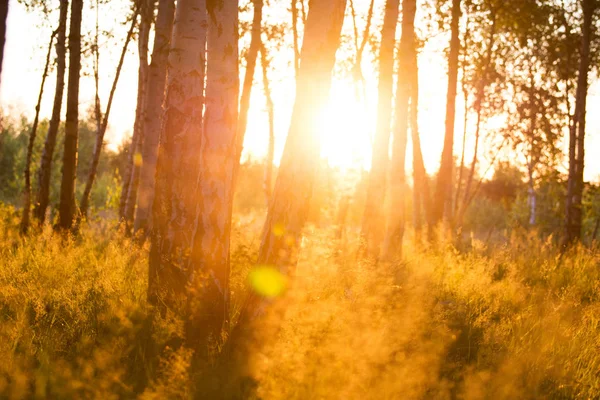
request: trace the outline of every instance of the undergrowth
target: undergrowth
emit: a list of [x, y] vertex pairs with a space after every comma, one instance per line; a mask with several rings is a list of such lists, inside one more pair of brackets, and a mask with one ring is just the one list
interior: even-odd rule
[[[472, 239], [465, 248], [440, 241], [426, 249], [407, 244], [403, 262], [386, 264], [356, 259], [356, 235], [351, 232], [340, 241], [334, 229], [309, 227], [302, 245], [301, 257], [288, 290], [277, 301], [286, 306], [276, 335], [270, 338], [252, 357], [253, 398], [272, 399], [522, 399], [533, 398], [584, 399], [600, 397], [600, 256], [595, 248], [575, 247], [562, 255], [551, 240], [539, 240], [536, 235], [516, 234], [503, 244], [486, 244]], [[3, 206], [0, 215], [0, 398], [140, 398], [145, 399], [208, 398], [202, 388], [227, 382], [211, 376], [211, 366], [194, 364], [192, 352], [183, 345], [184, 322], [174, 315], [158, 315], [146, 302], [148, 245], [127, 237], [114, 223], [98, 221], [88, 224], [78, 237], [60, 237], [47, 228], [23, 238], [18, 235], [17, 211]], [[235, 218], [232, 248], [232, 320], [246, 297], [246, 277], [256, 257], [261, 220], [250, 218]], [[215, 343], [214, 357], [218, 359], [220, 347]], [[220, 393], [237, 393], [222, 386]]]

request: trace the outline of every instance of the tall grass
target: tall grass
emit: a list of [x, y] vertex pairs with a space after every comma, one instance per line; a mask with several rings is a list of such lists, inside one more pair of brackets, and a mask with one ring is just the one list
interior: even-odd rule
[[[356, 235], [352, 233], [337, 241], [334, 229], [309, 227], [295, 274], [286, 292], [275, 301], [285, 305], [277, 330], [252, 357], [253, 397], [265, 399], [521, 399], [533, 398], [584, 399], [600, 397], [600, 256], [595, 248], [576, 247], [562, 255], [551, 240], [541, 240], [535, 235], [515, 234], [505, 244], [489, 245], [472, 238], [461, 250], [440, 240], [433, 249], [407, 245], [403, 262], [386, 264], [356, 259]], [[224, 381], [211, 376], [211, 366], [194, 364], [191, 351], [183, 346], [183, 321], [172, 315], [157, 316], [146, 302], [148, 246], [128, 237], [111, 222], [90, 223], [78, 237], [62, 238], [47, 228], [22, 239], [17, 233], [17, 212], [5, 206], [0, 211], [0, 398], [136, 398], [151, 399], [207, 397], [206, 386], [217, 386], [218, 392], [235, 397], [236, 390], [220, 386]], [[246, 295], [246, 277], [256, 255], [261, 218], [236, 217], [232, 257], [232, 306], [233, 320]], [[214, 343], [215, 360], [221, 347]]]

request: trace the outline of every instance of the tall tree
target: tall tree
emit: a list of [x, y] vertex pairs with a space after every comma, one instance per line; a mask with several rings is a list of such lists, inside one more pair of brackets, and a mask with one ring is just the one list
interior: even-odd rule
[[22, 218], [21, 221], [21, 233], [25, 234], [28, 231], [30, 223], [31, 195], [31, 166], [34, 143], [37, 135], [37, 131], [39, 120], [39, 116], [45, 83], [48, 73], [50, 62], [53, 41], [57, 33], [56, 30], [52, 32], [49, 45], [42, 77], [37, 103], [35, 109], [35, 115], [30, 135], [27, 149], [26, 162], [24, 174], [25, 180]]
[[129, 183], [126, 194], [125, 207], [123, 217], [129, 226], [133, 223], [134, 215], [140, 178], [140, 172], [143, 161], [142, 154], [142, 149], [144, 138], [144, 123], [146, 111], [146, 95], [148, 80], [148, 56], [149, 38], [154, 12], [154, 6], [155, 2], [152, 0], [141, 0], [140, 13], [140, 23], [138, 41], [139, 64], [138, 83], [138, 93], [136, 111], [136, 115], [134, 125], [134, 140], [131, 147], [130, 158], [130, 174]]
[[402, 7], [403, 12], [402, 25], [402, 33], [399, 46], [396, 96], [393, 145], [392, 150], [392, 159], [390, 169], [390, 205], [386, 235], [384, 242], [382, 256], [389, 261], [397, 257], [401, 256], [402, 245], [405, 228], [405, 210], [406, 174], [405, 167], [409, 120], [409, 104], [411, 93], [410, 88], [411, 82], [409, 78], [411, 67], [411, 59], [414, 37], [414, 22], [416, 7], [414, 0], [403, 0]]
[[60, 195], [59, 218], [58, 226], [62, 229], [71, 229], [76, 208], [75, 199], [75, 183], [77, 167], [78, 127], [79, 87], [79, 83], [81, 64], [81, 27], [83, 7], [83, 0], [72, 0], [69, 36], [69, 72], [67, 94], [67, 109], [65, 129], [65, 136], [63, 156], [63, 166]]
[[363, 218], [361, 235], [366, 250], [371, 254], [378, 255], [381, 242], [384, 223], [383, 216], [383, 201], [386, 191], [386, 182], [389, 159], [389, 147], [392, 111], [394, 53], [396, 28], [398, 20], [399, 8], [399, 0], [387, 0], [386, 2], [381, 42], [379, 53], [378, 110], [376, 125], [375, 139], [372, 151], [372, 163], [368, 181], [367, 196]]
[[104, 137], [108, 126], [108, 122], [115, 93], [127, 50], [128, 45], [131, 40], [136, 22], [137, 17], [139, 10], [139, 4], [137, 4], [133, 14], [131, 24], [124, 43], [113, 81], [106, 109], [101, 124], [97, 126], [96, 139], [92, 160], [89, 169], [85, 188], [81, 200], [79, 218], [86, 216], [88, 211], [90, 195], [95, 179], [98, 166], [104, 143]]
[[202, 113], [204, 104], [205, 47], [208, 26], [205, 0], [178, 0], [168, 61], [167, 81], [162, 126], [159, 141], [149, 263], [149, 280], [148, 295], [151, 303], [184, 311], [186, 300], [185, 292], [190, 278], [189, 261], [192, 248], [192, 236], [196, 222], [195, 217], [196, 197], [193, 189], [197, 183], [202, 127]]
[[461, 14], [461, 0], [452, 0], [452, 11], [451, 30], [450, 49], [448, 59], [448, 84], [446, 104], [446, 116], [444, 146], [441, 158], [440, 168], [438, 173], [435, 200], [432, 210], [432, 220], [434, 224], [438, 223], [443, 217], [444, 210], [447, 203], [451, 197], [453, 161], [454, 132], [455, 128], [456, 98], [457, 93], [458, 71], [458, 61], [460, 49], [459, 26], [459, 22]]
[[[302, 47], [300, 68], [296, 86], [296, 100], [292, 111], [291, 122], [267, 216], [263, 229], [257, 264], [271, 266], [283, 273], [292, 272], [302, 236], [302, 230], [307, 220], [313, 187], [317, 171], [317, 160], [319, 156], [319, 129], [315, 111], [325, 104], [330, 88], [335, 57], [340, 41], [341, 30], [345, 14], [346, 0], [312, 0], [309, 8]], [[258, 316], [263, 314], [265, 304], [255, 292], [248, 299], [242, 311], [236, 332], [247, 332], [250, 323]]]
[[242, 153], [244, 140], [247, 127], [248, 115], [253, 84], [258, 53], [261, 47], [261, 24], [262, 18], [263, 0], [253, 0], [253, 19], [251, 31], [251, 39], [250, 44], [246, 58], [246, 68], [240, 100], [239, 113], [239, 119], [237, 127], [236, 152], [239, 161]]
[[209, 0], [207, 4], [208, 19], [206, 86], [205, 111], [201, 143], [200, 167], [197, 182], [195, 231], [194, 232], [191, 271], [195, 279], [192, 286], [200, 293], [191, 300], [191, 340], [199, 344], [205, 343], [207, 337], [219, 338], [223, 324], [227, 322], [229, 314], [230, 237], [234, 184], [234, 174], [235, 166], [239, 161], [236, 146], [236, 136], [238, 109], [239, 74], [238, 67], [238, 0]]
[[142, 149], [142, 164], [140, 174], [140, 182], [135, 220], [135, 230], [148, 229], [150, 225], [151, 211], [154, 195], [155, 177], [159, 138], [161, 125], [162, 107], [164, 97], [168, 57], [175, 10], [174, 0], [159, 0], [155, 29], [155, 36], [152, 54], [152, 58], [149, 69], [148, 84], [146, 95], [144, 119], [144, 139]]
[[36, 202], [34, 208], [34, 215], [42, 225], [45, 221], [46, 211], [49, 203], [51, 172], [52, 159], [58, 133], [61, 117], [65, 79], [66, 61], [66, 30], [69, 0], [60, 0], [59, 23], [57, 32], [56, 55], [56, 85], [52, 113], [44, 146], [38, 172], [38, 189]]
[[582, 202], [584, 182], [583, 178], [584, 166], [584, 143], [586, 124], [586, 105], [588, 86], [588, 77], [590, 66], [590, 50], [592, 38], [592, 23], [596, 5], [594, 0], [581, 0], [583, 15], [580, 57], [574, 115], [569, 134], [569, 170], [567, 188], [565, 223], [565, 243], [570, 243], [581, 238], [582, 220]]

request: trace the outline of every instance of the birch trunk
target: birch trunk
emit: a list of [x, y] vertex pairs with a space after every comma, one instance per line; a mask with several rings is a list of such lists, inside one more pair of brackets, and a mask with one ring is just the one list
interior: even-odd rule
[[192, 235], [194, 227], [194, 212], [196, 203], [193, 188], [197, 184], [204, 99], [205, 49], [207, 27], [206, 4], [204, 0], [179, 0], [176, 7], [175, 18], [168, 62], [166, 93], [158, 153], [149, 264], [149, 283], [148, 294], [150, 302], [161, 307], [172, 307], [184, 312], [186, 299], [185, 293], [190, 276], [189, 261], [192, 248]]
[[236, 146], [236, 134], [238, 118], [238, 100], [239, 82], [238, 59], [238, 0], [208, 0], [207, 4], [208, 18], [206, 86], [206, 109], [204, 117], [204, 128], [202, 132], [200, 166], [197, 183], [196, 210], [192, 257], [193, 289], [200, 294], [191, 298], [191, 333], [188, 337], [192, 344], [201, 345], [210, 337], [219, 340], [222, 327], [228, 323], [229, 313], [230, 238], [234, 183], [234, 170], [239, 162]]
[[81, 28], [83, 5], [83, 0], [72, 0], [69, 37], [69, 71], [67, 97], [67, 108], [65, 130], [65, 136], [63, 158], [63, 164], [60, 199], [58, 228], [62, 229], [69, 229], [72, 227], [75, 214], [75, 185], [77, 165], [78, 129], [79, 83], [81, 64]]
[[379, 58], [378, 111], [374, 143], [372, 153], [372, 161], [367, 190], [367, 195], [361, 233], [364, 248], [368, 254], [379, 256], [379, 247], [383, 238], [381, 233], [384, 229], [383, 207], [386, 191], [386, 183], [389, 158], [389, 147], [391, 124], [393, 88], [393, 67], [396, 29], [399, 11], [399, 0], [387, 0], [385, 10]]
[[263, 44], [261, 47], [261, 62], [263, 86], [268, 116], [269, 130], [269, 137], [267, 153], [265, 164], [265, 171], [263, 187], [265, 194], [266, 204], [268, 209], [272, 193], [272, 186], [273, 166], [275, 145], [274, 106], [272, 98], [268, 75], [268, 59], [267, 52]]
[[140, 174], [140, 182], [135, 220], [135, 230], [149, 230], [151, 226], [151, 210], [154, 197], [155, 178], [159, 138], [161, 126], [162, 107], [164, 99], [167, 66], [175, 9], [174, 0], [159, 0], [158, 11], [155, 28], [155, 37], [152, 54], [152, 60], [149, 67], [148, 86], [146, 94], [144, 122], [144, 139], [142, 149], [142, 164]]
[[36, 203], [34, 207], [34, 215], [41, 225], [45, 222], [46, 212], [49, 202], [52, 161], [61, 118], [62, 105], [65, 81], [66, 59], [66, 30], [68, 10], [69, 3], [68, 0], [60, 0], [59, 23], [56, 48], [57, 61], [56, 84], [52, 113], [38, 171], [38, 190]]

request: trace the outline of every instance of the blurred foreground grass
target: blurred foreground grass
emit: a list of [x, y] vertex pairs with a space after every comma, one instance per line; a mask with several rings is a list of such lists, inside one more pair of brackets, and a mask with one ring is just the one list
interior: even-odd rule
[[[489, 246], [472, 238], [458, 248], [443, 242], [430, 249], [407, 246], [403, 263], [379, 264], [356, 259], [356, 242], [351, 232], [345, 240], [334, 240], [336, 230], [309, 228], [295, 275], [278, 300], [286, 304], [278, 335], [270, 339], [253, 358], [252, 371], [259, 399], [522, 399], [535, 398], [580, 399], [600, 398], [600, 256], [595, 249], [575, 248], [561, 256], [551, 241], [541, 241], [533, 235], [515, 235], [507, 243]], [[204, 388], [211, 383], [210, 368], [193, 365], [191, 352], [182, 346], [183, 322], [174, 316], [158, 317], [146, 302], [148, 248], [127, 237], [114, 224], [98, 221], [89, 225], [78, 238], [63, 239], [53, 235], [49, 228], [24, 238], [18, 236], [16, 210], [2, 206], [0, 220], [0, 398], [101, 398], [207, 398]], [[234, 320], [246, 293], [246, 281], [256, 255], [260, 225], [259, 218], [236, 219], [232, 250], [232, 309]], [[264, 293], [275, 296], [280, 293], [267, 287]], [[216, 342], [212, 354], [218, 357], [219, 347]]]

